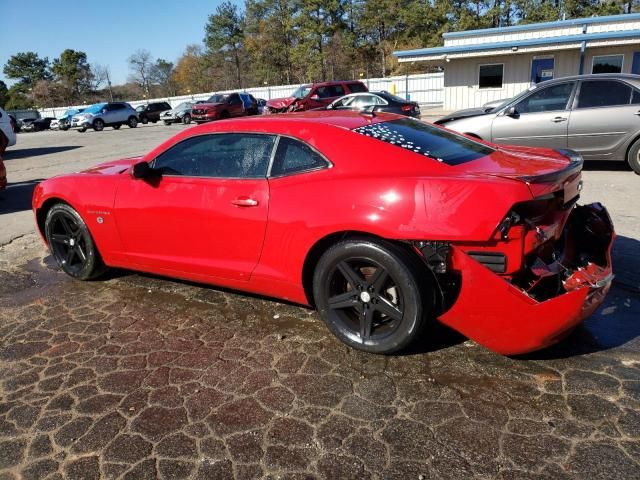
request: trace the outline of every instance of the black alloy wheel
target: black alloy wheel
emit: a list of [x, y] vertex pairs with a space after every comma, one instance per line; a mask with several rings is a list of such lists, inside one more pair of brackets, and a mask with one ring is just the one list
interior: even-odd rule
[[314, 296], [317, 307], [330, 330], [341, 340], [354, 348], [374, 353], [392, 353], [405, 347], [417, 336], [425, 322], [426, 314], [434, 304], [432, 284], [428, 275], [420, 270], [418, 259], [411, 258], [407, 252], [388, 242], [367, 240], [352, 240], [340, 243], [329, 249], [320, 259], [314, 277]]
[[94, 131], [102, 131], [104, 128], [104, 121], [100, 119], [96, 119], [93, 123], [93, 127]]
[[67, 204], [60, 203], [55, 205], [48, 211], [45, 223], [45, 235], [53, 257], [64, 272], [73, 277], [82, 280], [86, 280], [96, 277], [104, 271], [104, 267], [94, 242], [85, 223], [77, 212]]
[[190, 124], [191, 122], [191, 115], [187, 113], [187, 114], [184, 115], [182, 120], [183, 124]]
[[138, 121], [136, 117], [132, 116], [128, 118], [127, 124], [129, 128], [136, 128], [138, 124]]

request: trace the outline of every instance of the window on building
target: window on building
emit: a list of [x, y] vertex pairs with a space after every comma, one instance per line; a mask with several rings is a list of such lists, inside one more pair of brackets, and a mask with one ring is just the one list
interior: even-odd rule
[[608, 73], [621, 73], [622, 71], [623, 61], [624, 55], [604, 55], [600, 56], [593, 56], [592, 71], [593, 74]]
[[626, 105], [630, 105], [634, 91], [630, 86], [624, 83], [612, 80], [598, 80], [596, 81], [584, 81], [581, 86], [578, 101], [578, 108], [585, 108], [604, 107]]
[[487, 65], [480, 65], [479, 70], [479, 88], [502, 88], [503, 82], [504, 64], [489, 64]]

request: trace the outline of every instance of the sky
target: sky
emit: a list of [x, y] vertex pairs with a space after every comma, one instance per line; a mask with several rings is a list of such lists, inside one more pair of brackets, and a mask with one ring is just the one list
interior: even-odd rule
[[2, 70], [10, 56], [18, 52], [34, 51], [41, 57], [49, 57], [50, 62], [68, 48], [86, 52], [90, 63], [109, 65], [113, 84], [125, 83], [129, 72], [127, 58], [138, 49], [148, 49], [155, 59], [160, 58], [173, 62], [181, 55], [187, 45], [195, 43], [201, 44], [204, 37], [204, 26], [209, 16], [223, 0], [112, 0], [95, 2], [44, 0], [0, 0], [0, 79], [9, 85], [15, 82], [6, 79]]

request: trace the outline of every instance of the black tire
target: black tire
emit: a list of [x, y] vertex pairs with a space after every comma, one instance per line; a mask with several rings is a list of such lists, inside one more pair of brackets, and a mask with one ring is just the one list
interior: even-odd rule
[[152, 120], [152, 124], [153, 122], [154, 124], [158, 122], [158, 120]]
[[45, 236], [51, 252], [54, 258], [63, 271], [72, 277], [81, 280], [87, 280], [95, 278], [104, 272], [106, 268], [102, 261], [94, 241], [85, 223], [78, 213], [69, 205], [62, 203], [57, 203], [47, 213], [45, 224]]
[[187, 114], [184, 115], [182, 119], [182, 123], [186, 125], [191, 123], [191, 115], [187, 113]]
[[171, 125], [171, 122], [169, 121], [163, 121], [164, 125], [167, 126]]
[[83, 133], [88, 129], [85, 127], [80, 127], [78, 130], [78, 132]]
[[220, 119], [228, 119], [230, 116], [229, 112], [227, 111], [223, 111], [220, 115]]
[[633, 170], [636, 174], [640, 175], [640, 139], [637, 139], [631, 146], [628, 152], [627, 157], [627, 161], [629, 165]]
[[120, 129], [121, 125], [122, 124], [115, 124], [111, 126], [114, 127], [112, 128], [116, 130]]
[[143, 116], [140, 118], [140, 122], [145, 125], [149, 122], [148, 121], [147, 117]]
[[95, 131], [101, 131], [103, 130], [105, 125], [103, 120], [99, 119], [97, 119], [93, 121], [92, 127], [94, 130]]
[[60, 127], [60, 130], [65, 131], [69, 130], [69, 127], [67, 126], [63, 127]]
[[316, 307], [330, 330], [342, 341], [353, 348], [373, 353], [388, 354], [402, 349], [410, 344], [421, 331], [435, 302], [433, 282], [428, 272], [422, 267], [417, 258], [412, 258], [409, 253], [392, 243], [381, 240], [362, 239], [342, 241], [327, 250], [320, 259], [315, 269], [313, 281], [313, 293]]
[[136, 117], [134, 116], [130, 116], [127, 121], [127, 124], [129, 128], [136, 128], [138, 124], [138, 121]]

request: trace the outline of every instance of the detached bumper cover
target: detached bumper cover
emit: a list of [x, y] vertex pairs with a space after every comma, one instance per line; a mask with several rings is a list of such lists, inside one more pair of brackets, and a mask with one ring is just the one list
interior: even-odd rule
[[537, 301], [522, 287], [514, 284], [496, 274], [454, 246], [452, 248], [452, 267], [461, 273], [461, 284], [457, 299], [451, 308], [439, 317], [440, 321], [493, 351], [506, 355], [521, 354], [547, 347], [557, 342], [601, 305], [611, 286], [613, 278], [610, 253], [615, 235], [607, 210], [598, 203], [574, 208], [563, 232], [564, 256], [558, 263], [563, 269], [558, 275], [559, 293], [543, 301]]

